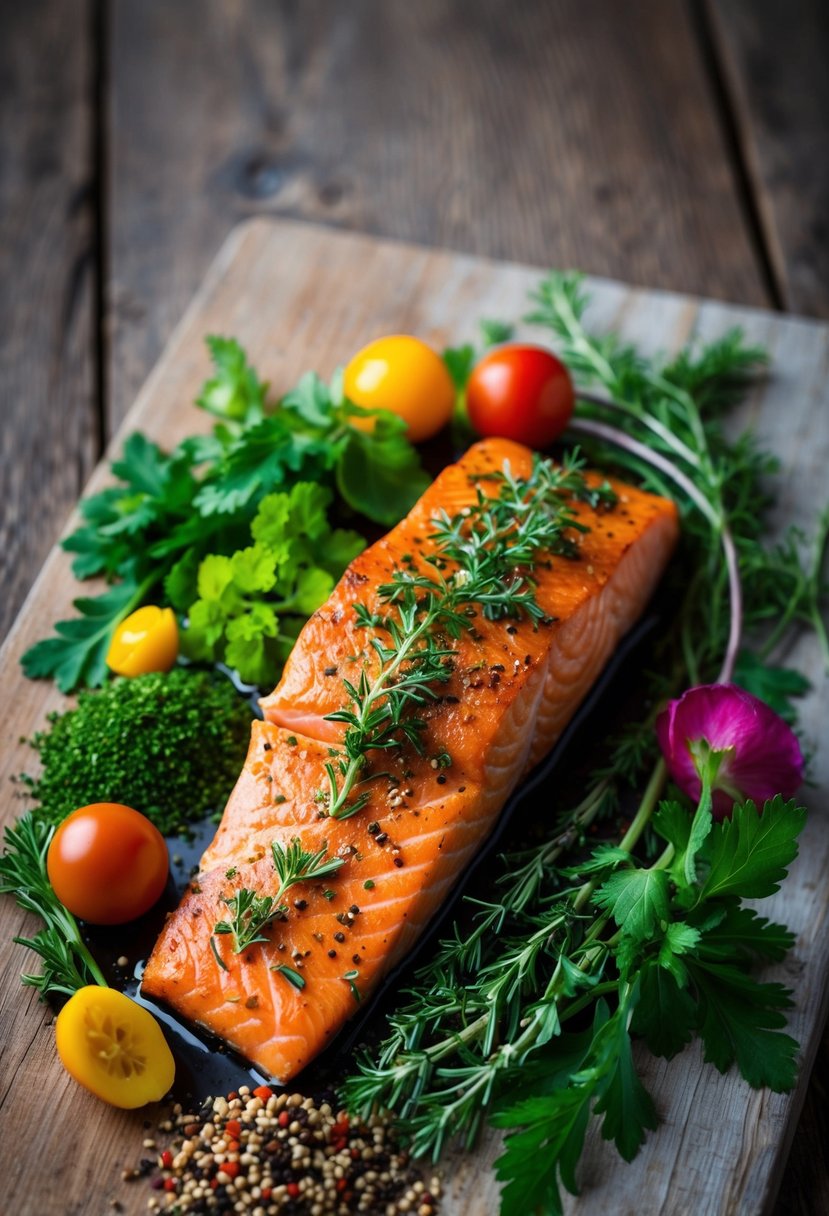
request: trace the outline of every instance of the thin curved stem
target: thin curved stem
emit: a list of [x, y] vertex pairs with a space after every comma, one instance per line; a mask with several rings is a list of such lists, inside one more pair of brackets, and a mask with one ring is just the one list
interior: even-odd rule
[[654, 417], [639, 412], [624, 403], [600, 396], [580, 388], [577, 393], [578, 399], [605, 408], [613, 410], [631, 417], [646, 426], [656, 434], [679, 455], [695, 468], [700, 468], [700, 461], [698, 455], [667, 427]]
[[729, 635], [723, 662], [717, 678], [717, 683], [728, 682], [732, 679], [742, 635], [743, 599], [737, 551], [729, 525], [686, 475], [665, 457], [616, 428], [604, 423], [588, 419], [573, 418], [567, 428], [579, 433], [591, 435], [617, 446], [662, 472], [684, 491], [708, 521], [720, 539], [725, 560], [729, 583], [730, 615]]
[[730, 620], [729, 635], [724, 659], [716, 683], [727, 683], [732, 680], [735, 666], [740, 647], [742, 634], [743, 609], [742, 586], [739, 570], [738, 556], [732, 534], [727, 524], [723, 522], [721, 533], [721, 541], [726, 562], [729, 585], [730, 607]]
[[687, 476], [669, 460], [615, 427], [592, 419], [572, 418], [568, 425], [568, 430], [602, 439], [629, 452], [653, 467], [658, 468], [685, 492], [716, 531], [720, 531], [722, 524], [720, 517], [710, 503]]

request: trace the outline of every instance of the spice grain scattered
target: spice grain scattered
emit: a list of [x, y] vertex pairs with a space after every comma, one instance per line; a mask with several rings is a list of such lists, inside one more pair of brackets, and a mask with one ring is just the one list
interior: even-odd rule
[[436, 1216], [440, 1182], [434, 1177], [426, 1184], [397, 1140], [390, 1126], [377, 1117], [365, 1124], [351, 1121], [345, 1111], [339, 1111], [328, 1101], [274, 1092], [266, 1085], [254, 1089], [244, 1086], [225, 1097], [208, 1098], [198, 1113], [186, 1112], [176, 1105], [172, 1118], [159, 1126], [172, 1134], [171, 1143], [159, 1153], [155, 1163], [144, 1158], [137, 1169], [124, 1169], [122, 1178], [131, 1181], [148, 1176], [152, 1194], [147, 1204], [151, 1211], [225, 1215], [248, 1212], [253, 1216], [342, 1216], [353, 1212], [389, 1216], [410, 1212], [423, 1216]]

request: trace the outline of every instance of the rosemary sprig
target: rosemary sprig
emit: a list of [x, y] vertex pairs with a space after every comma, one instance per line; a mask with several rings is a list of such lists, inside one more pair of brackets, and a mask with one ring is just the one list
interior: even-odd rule
[[422, 755], [424, 722], [416, 710], [437, 697], [437, 687], [452, 675], [455, 651], [452, 644], [473, 627], [477, 611], [490, 620], [526, 617], [537, 625], [546, 618], [536, 599], [533, 571], [540, 558], [558, 555], [572, 560], [579, 554], [574, 534], [588, 530], [573, 511], [576, 500], [610, 508], [616, 500], [610, 485], [589, 486], [583, 474], [583, 462], [574, 453], [560, 467], [537, 457], [530, 478], [517, 478], [509, 466], [480, 480], [495, 483], [496, 493], [488, 496], [479, 484], [474, 504], [452, 517], [443, 511], [436, 516], [429, 573], [400, 568], [378, 591], [386, 613], [371, 613], [363, 604], [354, 605], [358, 624], [374, 631], [370, 644], [377, 666], [372, 674], [364, 667], [357, 682], [342, 681], [350, 704], [326, 717], [345, 726], [341, 753], [327, 764], [328, 789], [324, 795], [327, 814], [342, 819], [359, 812], [370, 800], [370, 791], [353, 792], [372, 777], [365, 775], [371, 750], [400, 748], [406, 742]]
[[57, 898], [48, 877], [46, 858], [54, 830], [29, 812], [5, 829], [5, 850], [0, 860], [0, 894], [13, 894], [19, 906], [37, 915], [45, 925], [33, 938], [15, 937], [14, 941], [29, 948], [41, 956], [44, 966], [41, 974], [23, 974], [22, 983], [35, 987], [44, 998], [54, 995], [70, 996], [81, 987], [91, 984], [107, 987], [106, 981], [81, 936], [77, 921]]
[[280, 842], [273, 842], [271, 846], [274, 867], [280, 880], [280, 886], [275, 899], [280, 900], [293, 885], [305, 881], [316, 881], [334, 874], [344, 865], [344, 858], [327, 856], [327, 843], [323, 843], [322, 847], [314, 854], [303, 850], [299, 837], [294, 837], [286, 849]]
[[223, 900], [232, 913], [232, 919], [216, 922], [213, 935], [231, 935], [233, 939], [232, 951], [238, 955], [254, 944], [269, 940], [264, 932], [274, 920], [287, 916], [288, 908], [283, 899], [289, 889], [299, 882], [308, 882], [331, 876], [339, 870], [344, 863], [342, 858], [327, 858], [327, 844], [314, 854], [303, 849], [299, 838], [295, 837], [286, 849], [280, 842], [272, 842], [271, 849], [274, 868], [280, 880], [277, 892], [273, 895], [261, 895], [248, 888], [240, 888], [234, 895]]
[[232, 914], [231, 920], [223, 920], [216, 923], [213, 931], [214, 935], [232, 935], [232, 951], [238, 955], [254, 944], [268, 940], [263, 930], [270, 926], [272, 921], [286, 913], [288, 908], [275, 897], [268, 895], [260, 895], [254, 890], [242, 887], [233, 896], [222, 899]]

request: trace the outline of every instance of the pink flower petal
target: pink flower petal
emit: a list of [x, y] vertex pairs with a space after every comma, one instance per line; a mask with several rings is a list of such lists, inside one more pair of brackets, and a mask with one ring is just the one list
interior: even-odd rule
[[803, 780], [803, 757], [796, 737], [788, 725], [764, 702], [732, 683], [694, 687], [670, 703], [657, 719], [656, 733], [671, 776], [680, 789], [695, 801], [699, 799], [701, 782], [691, 750], [692, 745], [704, 740], [716, 751], [730, 752], [723, 759], [713, 797], [715, 817], [722, 818], [732, 811], [736, 793], [742, 800], [751, 799], [760, 805], [777, 794], [787, 798], [793, 796]]

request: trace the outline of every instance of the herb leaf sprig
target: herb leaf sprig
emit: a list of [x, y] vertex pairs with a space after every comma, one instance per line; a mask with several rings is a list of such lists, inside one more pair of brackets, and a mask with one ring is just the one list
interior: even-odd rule
[[[652, 1102], [635, 1073], [630, 1036], [640, 1035], [654, 1053], [670, 1059], [698, 1034], [707, 1059], [723, 1072], [735, 1063], [749, 1084], [783, 1090], [794, 1084], [796, 1044], [783, 1030], [791, 997], [783, 986], [754, 979], [756, 963], [783, 958], [792, 934], [741, 903], [774, 890], [794, 857], [805, 814], [793, 803], [776, 799], [759, 809], [747, 803], [698, 843], [693, 874], [685, 867], [694, 808], [665, 797], [666, 774], [652, 725], [660, 703], [692, 684], [728, 677], [732, 668], [739, 683], [793, 719], [792, 699], [809, 687], [800, 674], [777, 665], [775, 655], [800, 622], [814, 626], [824, 648], [825, 556], [829, 519], [823, 515], [810, 549], [794, 531], [771, 546], [764, 537], [775, 461], [749, 437], [730, 438], [722, 422], [764, 363], [766, 354], [733, 333], [703, 348], [685, 350], [672, 360], [650, 359], [612, 337], [595, 338], [582, 324], [587, 301], [579, 276], [551, 275], [536, 293], [531, 321], [553, 328], [560, 353], [578, 380], [577, 436], [594, 458], [623, 469], [651, 490], [677, 498], [683, 515], [682, 556], [668, 576], [668, 595], [680, 608], [660, 639], [651, 672], [644, 674], [638, 714], [593, 744], [586, 794], [558, 818], [546, 843], [502, 857], [492, 896], [466, 900], [472, 919], [440, 941], [389, 1020], [388, 1036], [360, 1061], [344, 1092], [349, 1108], [362, 1115], [382, 1108], [398, 1115], [416, 1153], [436, 1156], [453, 1136], [469, 1145], [486, 1118], [509, 1133], [496, 1171], [504, 1184], [502, 1211], [512, 1216], [532, 1210], [561, 1213], [561, 1187], [577, 1192], [576, 1169], [591, 1115], [629, 1161], [656, 1120]], [[614, 820], [635, 796], [640, 806], [628, 830], [586, 851], [589, 824]], [[768, 832], [769, 854], [751, 844]], [[736, 858], [752, 857], [750, 872], [740, 872]], [[731, 545], [730, 570], [724, 558], [724, 535]], [[619, 428], [635, 443], [618, 446]]]
[[[580, 274], [552, 273], [533, 294], [533, 309], [526, 319], [553, 331], [562, 358], [578, 379], [575, 432], [596, 459], [631, 471], [646, 488], [678, 498], [683, 511], [684, 542], [694, 563], [697, 586], [689, 589], [680, 636], [690, 684], [712, 678], [725, 664], [727, 679], [734, 667], [745, 677], [733, 628], [736, 617], [743, 633], [751, 636], [753, 652], [765, 665], [789, 626], [800, 622], [815, 630], [829, 666], [829, 644], [819, 605], [826, 600], [825, 554], [829, 533], [829, 507], [820, 516], [811, 552], [803, 536], [792, 527], [773, 545], [765, 540], [770, 481], [779, 466], [775, 457], [760, 449], [751, 432], [730, 439], [722, 422], [769, 360], [764, 349], [746, 344], [736, 328], [704, 346], [687, 346], [672, 359], [648, 359], [613, 335], [598, 337], [588, 334], [583, 321], [588, 302]], [[735, 614], [721, 547], [724, 530], [732, 540], [742, 591], [741, 613]], [[621, 429], [632, 444], [624, 447], [617, 432]], [[777, 628], [757, 634], [772, 621]], [[749, 663], [757, 677], [757, 663]]]
[[70, 996], [84, 985], [95, 984], [106, 987], [106, 981], [83, 940], [76, 920], [58, 899], [50, 883], [46, 866], [47, 853], [55, 829], [28, 812], [5, 829], [5, 848], [0, 860], [0, 894], [12, 894], [20, 906], [40, 918], [45, 926], [31, 938], [16, 936], [13, 940], [39, 954], [44, 963], [41, 974], [22, 974], [22, 982], [37, 989], [44, 999], [51, 996]]
[[477, 610], [490, 620], [525, 617], [537, 625], [546, 618], [535, 597], [534, 568], [542, 556], [576, 557], [578, 550], [573, 535], [586, 530], [573, 508], [574, 500], [611, 508], [616, 497], [609, 485], [591, 486], [585, 478], [579, 455], [570, 455], [561, 467], [536, 457], [530, 477], [518, 478], [508, 465], [485, 478], [497, 488], [490, 496], [478, 485], [475, 503], [453, 517], [442, 511], [435, 518], [430, 573], [401, 569], [377, 591], [386, 613], [371, 613], [363, 604], [354, 605], [358, 624], [373, 631], [370, 645], [376, 659], [376, 672], [363, 669], [357, 682], [343, 681], [350, 705], [326, 716], [328, 720], [346, 724], [340, 755], [327, 763], [326, 811], [334, 818], [347, 818], [362, 810], [372, 794], [364, 789], [354, 796], [355, 787], [367, 781], [368, 754], [375, 749], [400, 748], [405, 742], [422, 755], [424, 721], [411, 713], [437, 697], [436, 687], [451, 678], [455, 652], [451, 643], [473, 628]]
[[[258, 674], [263, 621], [245, 618], [218, 616], [215, 601], [201, 595], [197, 580], [200, 561], [218, 555], [228, 558], [250, 543], [250, 527], [260, 503], [270, 494], [286, 492], [301, 481], [327, 487], [350, 509], [378, 523], [391, 525], [404, 515], [430, 482], [400, 418], [387, 412], [365, 411], [345, 400], [340, 377], [327, 384], [311, 372], [278, 401], [271, 398], [238, 342], [232, 339], [208, 338], [214, 370], [195, 403], [215, 418], [211, 434], [191, 436], [167, 453], [140, 432], [128, 436], [121, 458], [111, 464], [115, 483], [81, 501], [81, 524], [61, 544], [73, 555], [72, 572], [82, 580], [102, 575], [111, 585], [102, 593], [75, 600], [76, 617], [56, 623], [54, 635], [38, 642], [21, 657], [25, 674], [31, 678], [53, 678], [63, 692], [101, 685], [107, 678], [106, 654], [115, 627], [144, 602], [171, 603], [180, 613], [206, 598], [213, 608], [202, 609], [201, 642], [215, 647], [226, 625], [228, 647]], [[370, 414], [376, 421], [373, 430], [361, 430], [352, 423]], [[265, 626], [277, 634], [269, 613]]]
[[345, 862], [340, 857], [328, 858], [326, 843], [317, 852], [312, 853], [304, 849], [299, 838], [295, 837], [286, 847], [277, 841], [272, 842], [271, 849], [273, 865], [279, 879], [279, 887], [274, 895], [263, 895], [244, 887], [223, 900], [231, 912], [231, 919], [217, 922], [214, 927], [214, 935], [231, 935], [233, 953], [240, 954], [254, 944], [269, 940], [264, 931], [274, 920], [287, 916], [288, 908], [283, 900], [288, 891], [297, 883], [314, 881], [334, 875]]

